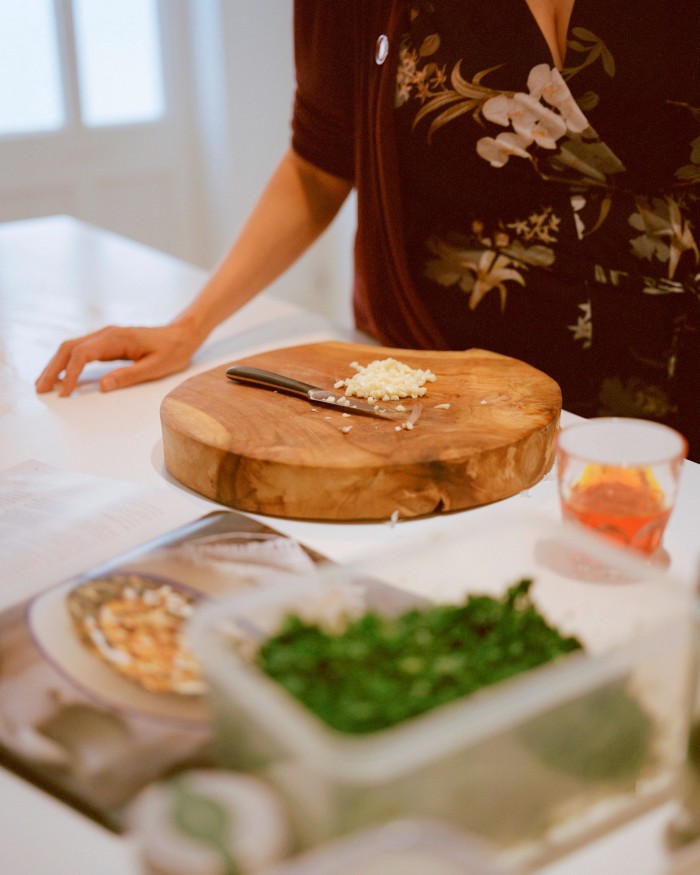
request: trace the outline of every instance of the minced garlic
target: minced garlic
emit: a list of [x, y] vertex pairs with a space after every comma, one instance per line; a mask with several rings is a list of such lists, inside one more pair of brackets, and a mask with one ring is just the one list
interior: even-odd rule
[[337, 389], [345, 388], [345, 396], [354, 396], [367, 399], [372, 403], [378, 400], [385, 402], [398, 400], [409, 397], [416, 398], [423, 396], [427, 391], [426, 383], [435, 381], [437, 376], [429, 370], [415, 369], [392, 358], [376, 360], [364, 367], [353, 361], [350, 366], [357, 371], [355, 376], [337, 381], [333, 387]]

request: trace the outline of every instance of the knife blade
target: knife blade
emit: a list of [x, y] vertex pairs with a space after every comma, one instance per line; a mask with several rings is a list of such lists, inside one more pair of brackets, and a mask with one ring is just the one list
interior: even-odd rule
[[230, 366], [226, 372], [226, 377], [235, 381], [280, 390], [303, 397], [312, 402], [331, 406], [344, 412], [370, 415], [399, 422], [406, 421], [407, 413], [365, 402], [346, 396], [341, 392], [325, 389], [276, 373], [248, 366]]

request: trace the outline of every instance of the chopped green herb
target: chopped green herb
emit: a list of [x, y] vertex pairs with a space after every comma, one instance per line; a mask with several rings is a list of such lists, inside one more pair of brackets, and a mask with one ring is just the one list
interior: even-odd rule
[[563, 636], [544, 619], [530, 598], [531, 580], [522, 580], [509, 589], [502, 599], [482, 595], [469, 597], [464, 604], [415, 609], [389, 619], [371, 611], [349, 623], [341, 634], [330, 634], [294, 615], [287, 616], [279, 633], [263, 642], [257, 657], [257, 665], [328, 725], [340, 731], [359, 734], [380, 730], [583, 647], [577, 638]]

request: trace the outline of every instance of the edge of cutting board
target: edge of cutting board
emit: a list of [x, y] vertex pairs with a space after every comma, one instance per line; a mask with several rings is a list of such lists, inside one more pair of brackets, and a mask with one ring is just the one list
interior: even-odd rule
[[[337, 521], [387, 520], [394, 516], [408, 518], [469, 508], [509, 497], [537, 483], [550, 469], [554, 460], [554, 440], [561, 411], [561, 392], [556, 381], [521, 361], [478, 349], [449, 352], [421, 351], [331, 341], [276, 349], [233, 361], [185, 380], [164, 398], [160, 409], [166, 469], [183, 485], [217, 502], [244, 511], [288, 518]], [[362, 416], [343, 417], [341, 411], [315, 407], [304, 399], [231, 382], [224, 373], [231, 364], [246, 364], [281, 372], [313, 384], [331, 387], [337, 378], [351, 375], [350, 362], [394, 357], [413, 367], [431, 368], [439, 377], [421, 400], [423, 411], [414, 429], [397, 431], [393, 422]], [[417, 403], [408, 398], [406, 408]]]

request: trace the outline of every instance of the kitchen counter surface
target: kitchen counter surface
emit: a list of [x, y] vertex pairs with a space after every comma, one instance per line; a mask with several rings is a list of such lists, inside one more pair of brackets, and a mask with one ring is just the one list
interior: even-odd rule
[[[34, 394], [34, 380], [60, 341], [111, 323], [154, 324], [173, 316], [187, 303], [205, 279], [204, 271], [164, 254], [65, 216], [0, 224], [0, 457], [3, 470], [31, 459], [81, 473], [157, 485], [163, 489], [163, 500], [177, 496], [183, 524], [218, 506], [186, 490], [169, 477], [163, 465], [159, 408], [163, 396], [189, 375], [271, 348], [346, 337], [322, 318], [266, 293], [259, 296], [215, 331], [186, 372], [159, 381], [104, 395], [97, 390], [97, 381], [109, 365], [91, 365], [73, 398]], [[0, 769], [0, 798], [5, 816], [0, 827], [0, 857], [5, 871], [14, 875], [95, 875], [126, 875], [137, 870], [129, 840], [113, 835], [11, 773]], [[556, 486], [551, 473], [539, 485], [509, 500], [473, 510], [398, 523], [340, 525], [256, 517], [337, 561], [350, 561], [374, 551], [400, 547], [437, 531], [456, 531], [516, 508], [531, 509], [558, 517]], [[541, 875], [663, 875], [668, 865], [661, 838], [674, 808], [670, 802], [601, 840], [543, 869]], [[700, 558], [700, 465], [686, 463], [678, 502], [665, 538], [672, 573], [690, 583], [695, 579]]]

